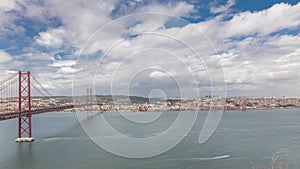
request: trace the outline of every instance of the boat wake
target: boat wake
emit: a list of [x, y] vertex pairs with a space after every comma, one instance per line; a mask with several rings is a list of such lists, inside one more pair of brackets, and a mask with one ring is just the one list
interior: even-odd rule
[[40, 141], [49, 142], [53, 141], [68, 140], [78, 140], [83, 139], [85, 138], [77, 137], [49, 137], [51, 138], [40, 139]]
[[[227, 158], [231, 157], [231, 155], [224, 155], [220, 156], [211, 157], [203, 158], [183, 158], [180, 160], [197, 160], [201, 161], [206, 160], [215, 160]], [[181, 159], [176, 159], [179, 160]]]
[[196, 158], [198, 157], [193, 158], [195, 157], [191, 158], [179, 158], [169, 159], [159, 160], [162, 161], [202, 161], [213, 160], [217, 160], [231, 157], [231, 155], [220, 155], [222, 156], [208, 157], [204, 157], [200, 158], [202, 157]]
[[[173, 158], [168, 159], [168, 158], [160, 160], [156, 160], [155, 162], [159, 161], [160, 162], [164, 162], [169, 163], [170, 161], [179, 162], [187, 161], [192, 162], [202, 161], [217, 160], [223, 159], [231, 157], [231, 155], [223, 155], [219, 156], [212, 157], [194, 158], [175, 158], [171, 159]], [[141, 162], [144, 164], [153, 163], [153, 161], [147, 161], [145, 162]]]

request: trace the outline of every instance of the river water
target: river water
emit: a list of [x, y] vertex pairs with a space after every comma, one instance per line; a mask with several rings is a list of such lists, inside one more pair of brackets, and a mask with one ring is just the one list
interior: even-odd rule
[[[20, 144], [13, 142], [17, 135], [17, 119], [0, 122], [0, 169], [114, 169], [236, 169], [269, 168], [282, 166], [291, 169], [300, 168], [300, 165], [296, 163], [300, 161], [300, 109], [276, 109], [278, 110], [234, 111], [228, 111], [223, 114], [223, 117], [216, 131], [210, 139], [203, 144], [198, 144], [198, 139], [201, 128], [207, 114], [205, 113], [199, 113], [196, 123], [191, 131], [183, 141], [174, 148], [167, 152], [157, 156], [149, 158], [137, 159], [126, 158], [114, 155], [104, 150], [92, 141], [85, 133], [77, 119], [76, 113], [50, 113], [33, 116], [33, 135], [36, 140], [32, 143], [22, 143]], [[126, 123], [113, 113], [105, 112], [103, 115], [114, 125], [118, 127], [125, 132], [129, 130], [133, 130], [132, 126], [126, 128]], [[158, 122], [161, 129], [171, 124], [177, 116], [177, 112], [166, 112]], [[145, 129], [144, 134], [148, 131], [154, 131]], [[135, 130], [130, 132], [134, 134]]]

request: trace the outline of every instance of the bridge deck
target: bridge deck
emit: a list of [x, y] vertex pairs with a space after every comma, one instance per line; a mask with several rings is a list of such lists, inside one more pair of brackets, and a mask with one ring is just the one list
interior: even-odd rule
[[[51, 107], [52, 108], [37, 109], [31, 110], [31, 114], [33, 115], [38, 114], [51, 112], [60, 111], [67, 109], [75, 108], [74, 107], [74, 105], [65, 105], [67, 106]], [[10, 112], [4, 113], [0, 113], [0, 121], [16, 118], [20, 117], [19, 116], [19, 113], [24, 114], [28, 112], [29, 111], [20, 111], [22, 112], [16, 111], [18, 112]]]

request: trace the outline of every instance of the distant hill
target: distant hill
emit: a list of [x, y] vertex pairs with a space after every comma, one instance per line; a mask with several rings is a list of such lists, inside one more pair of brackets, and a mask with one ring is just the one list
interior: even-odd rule
[[[143, 103], [147, 103], [145, 102], [149, 103], [149, 98], [147, 98], [139, 96], [129, 96], [130, 102], [133, 103], [139, 103], [137, 104]], [[110, 95], [96, 95], [97, 99], [97, 101], [104, 102], [113, 102], [112, 96]], [[124, 99], [124, 100], [128, 98], [128, 96], [120, 95], [116, 95], [118, 96], [113, 96], [115, 101], [117, 100], [121, 100]]]
[[[127, 102], [128, 96], [122, 95], [117, 95], [112, 97], [111, 95], [96, 95], [97, 102], [106, 102], [108, 103], [113, 102], [113, 97], [115, 102], [116, 101], [118, 102], [122, 100], [126, 100]], [[130, 102], [133, 103], [141, 104], [144, 103], [150, 103], [150, 99], [145, 97], [139, 96], [129, 96]], [[49, 99], [54, 98], [58, 98], [62, 101], [60, 102], [72, 102], [73, 100], [73, 96], [51, 96], [47, 97], [41, 96], [33, 96], [32, 98], [45, 98]], [[159, 101], [162, 99], [158, 98], [151, 98], [152, 103], [153, 102]], [[86, 96], [78, 96], [77, 97], [83, 98]]]

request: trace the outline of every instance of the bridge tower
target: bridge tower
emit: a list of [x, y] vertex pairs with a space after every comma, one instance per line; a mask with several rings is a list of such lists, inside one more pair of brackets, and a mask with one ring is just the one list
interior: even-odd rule
[[19, 113], [18, 118], [18, 137], [15, 142], [31, 142], [35, 140], [32, 137], [32, 128], [31, 115], [32, 117], [31, 110], [31, 100], [30, 81], [30, 71], [26, 72], [23, 72], [19, 71], [18, 76], [18, 100], [18, 109]]
[[86, 103], [86, 110], [88, 114], [91, 114], [93, 110], [93, 99], [92, 88], [87, 88]]
[[242, 110], [245, 111], [247, 110], [247, 105], [245, 100], [242, 105]]

